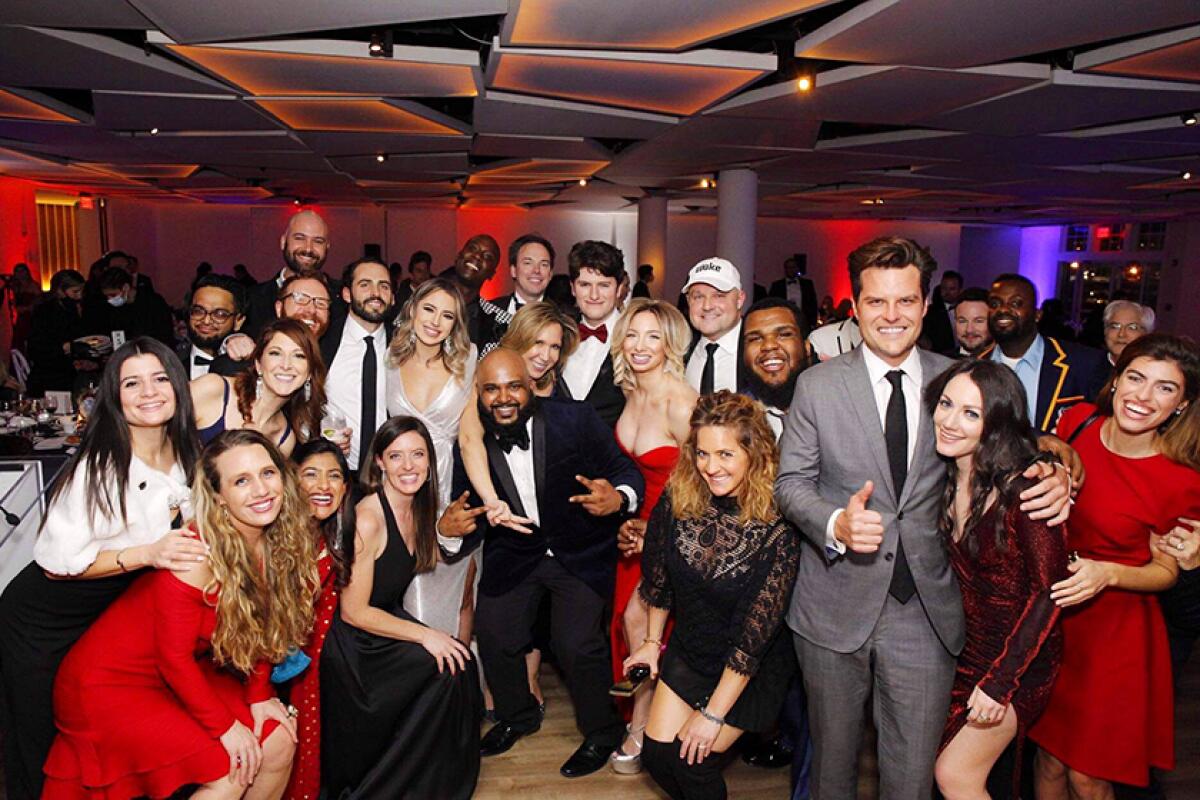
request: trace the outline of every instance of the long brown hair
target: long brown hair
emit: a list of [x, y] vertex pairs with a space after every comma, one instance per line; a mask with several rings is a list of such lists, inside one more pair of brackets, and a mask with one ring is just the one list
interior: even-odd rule
[[436, 533], [439, 499], [436, 453], [431, 437], [424, 423], [415, 417], [397, 416], [389, 419], [378, 429], [363, 464], [361, 482], [365, 493], [378, 493], [383, 504], [388, 502], [383, 488], [385, 480], [378, 461], [382, 459], [383, 452], [400, 436], [408, 432], [417, 432], [422, 438], [426, 448], [429, 465], [428, 478], [414, 496], [412, 514], [415, 528], [414, 547], [415, 573], [431, 572], [437, 564], [438, 552]]
[[1172, 461], [1200, 471], [1200, 403], [1196, 403], [1200, 395], [1200, 350], [1191, 338], [1155, 332], [1142, 337], [1127, 345], [1117, 360], [1111, 375], [1101, 391], [1097, 401], [1098, 410], [1107, 417], [1113, 414], [1113, 393], [1119, 379], [1136, 358], [1145, 357], [1155, 361], [1170, 361], [1178, 367], [1184, 376], [1183, 399], [1188, 405], [1161, 425], [1158, 432], [1157, 445], [1160, 452]]
[[571, 353], [575, 350], [579, 337], [577, 324], [554, 304], [546, 301], [528, 303], [518, 310], [500, 341], [500, 346], [514, 350], [522, 355], [536, 344], [538, 334], [548, 325], [558, 324], [562, 331], [562, 342], [558, 362], [539, 379], [534, 382], [537, 389], [543, 391], [555, 383]]
[[743, 525], [754, 521], [773, 522], [780, 517], [774, 498], [774, 486], [779, 458], [779, 450], [762, 404], [744, 395], [722, 390], [713, 394], [700, 396], [690, 419], [690, 431], [669, 481], [673, 510], [677, 518], [696, 518], [702, 515], [712, 501], [712, 494], [697, 466], [696, 445], [698, 431], [704, 427], [728, 427], [736, 431], [739, 444], [749, 455], [748, 469], [738, 495], [739, 520]]
[[399, 367], [416, 354], [415, 311], [426, 298], [438, 290], [444, 292], [452, 298], [456, 317], [450, 332], [442, 342], [440, 354], [444, 366], [460, 382], [465, 378], [465, 365], [471, 348], [465, 304], [455, 285], [447, 278], [438, 277], [425, 280], [404, 305], [396, 321], [396, 327], [389, 347], [387, 362], [390, 367]]
[[[316, 540], [308, 503], [301, 493], [295, 472], [272, 443], [260, 433], [251, 429], [234, 429], [219, 434], [203, 451], [193, 490], [196, 525], [203, 541], [210, 546], [209, 562], [214, 578], [204, 589], [205, 598], [216, 608], [217, 622], [212, 638], [213, 658], [218, 665], [227, 665], [248, 674], [260, 660], [277, 661], [284, 659], [289, 648], [303, 645], [312, 629], [318, 581]], [[216, 462], [221, 455], [243, 445], [264, 447], [282, 478], [283, 490], [278, 518], [264, 529], [265, 554], [262, 565], [255, 562], [242, 535], [237, 531], [226, 508], [218, 501], [222, 480]]]
[[287, 400], [283, 407], [283, 413], [288, 420], [298, 441], [304, 441], [319, 433], [321, 416], [326, 402], [325, 385], [326, 369], [315, 337], [306, 325], [296, 320], [281, 318], [267, 325], [259, 335], [255, 349], [247, 365], [233, 380], [238, 409], [247, 425], [251, 422], [259, 375], [257, 364], [276, 334], [284, 334], [301, 348], [308, 363], [309, 373], [308, 386], [298, 388]]

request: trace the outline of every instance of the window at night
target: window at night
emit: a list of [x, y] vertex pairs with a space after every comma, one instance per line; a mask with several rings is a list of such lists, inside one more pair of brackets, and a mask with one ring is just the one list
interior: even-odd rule
[[1102, 252], [1115, 252], [1123, 250], [1127, 226], [1122, 224], [1114, 224], [1110, 225], [1101, 225], [1096, 227], [1098, 250]]
[[1067, 227], [1065, 249], [1068, 251], [1082, 252], [1087, 250], [1089, 239], [1089, 227], [1086, 225], [1071, 225]]
[[1155, 251], [1163, 249], [1165, 240], [1166, 222], [1155, 222], [1153, 223], [1141, 223], [1138, 228], [1137, 249]]

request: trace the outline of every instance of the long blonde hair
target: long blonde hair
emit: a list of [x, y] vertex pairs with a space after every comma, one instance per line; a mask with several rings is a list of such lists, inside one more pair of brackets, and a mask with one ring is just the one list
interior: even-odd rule
[[696, 442], [699, 429], [708, 426], [733, 428], [736, 432], [739, 443], [749, 456], [749, 466], [738, 496], [739, 520], [743, 525], [755, 521], [773, 522], [780, 516], [774, 497], [774, 485], [779, 457], [779, 450], [762, 404], [744, 395], [722, 390], [713, 394], [700, 396], [690, 419], [690, 431], [669, 481], [673, 511], [678, 518], [696, 518], [702, 515], [712, 501], [712, 494], [696, 463]]
[[535, 387], [539, 390], [544, 391], [557, 380], [563, 369], [567, 359], [577, 346], [579, 337], [577, 324], [553, 303], [542, 301], [527, 304], [519, 309], [500, 341], [500, 346], [514, 350], [522, 355], [536, 344], [538, 334], [548, 325], [558, 324], [562, 331], [562, 342], [558, 362], [539, 379], [535, 381]]
[[442, 343], [440, 356], [445, 367], [460, 382], [465, 379], [466, 363], [471, 347], [465, 305], [456, 287], [447, 278], [437, 277], [424, 281], [405, 304], [397, 318], [395, 331], [389, 347], [388, 358], [389, 366], [397, 368], [414, 356], [418, 347], [414, 324], [415, 312], [423, 300], [435, 292], [442, 291], [451, 297], [455, 311], [455, 321], [451, 330]]
[[653, 314], [663, 330], [665, 357], [664, 371], [683, 380], [685, 370], [684, 359], [691, 340], [691, 333], [687, 322], [680, 311], [669, 303], [648, 298], [635, 298], [629, 304], [615, 323], [609, 345], [613, 366], [614, 383], [627, 393], [636, 388], [636, 376], [625, 357], [623, 347], [625, 337], [634, 317], [643, 312]]
[[[249, 428], [223, 431], [204, 450], [193, 490], [196, 524], [202, 540], [210, 546], [209, 563], [214, 577], [204, 588], [205, 599], [216, 608], [217, 623], [212, 637], [213, 659], [219, 665], [228, 665], [243, 673], [250, 673], [261, 659], [277, 663], [286, 656], [289, 648], [304, 645], [313, 626], [315, 597], [319, 586], [317, 567], [316, 537], [308, 503], [301, 494], [295, 472], [271, 442], [260, 433]], [[219, 503], [220, 477], [215, 461], [236, 446], [263, 446], [280, 473], [284, 486], [279, 516], [264, 530], [265, 554], [262, 565], [256, 564], [242, 536], [235, 528], [227, 509]]]

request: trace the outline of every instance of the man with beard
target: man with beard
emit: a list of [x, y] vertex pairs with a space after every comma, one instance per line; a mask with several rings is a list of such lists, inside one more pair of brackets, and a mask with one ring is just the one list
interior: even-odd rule
[[281, 251], [284, 263], [278, 274], [252, 288], [248, 293], [248, 309], [243, 329], [253, 340], [265, 325], [276, 319], [275, 306], [277, 295], [284, 282], [293, 275], [313, 275], [321, 272], [327, 258], [330, 242], [327, 224], [317, 213], [306, 209], [292, 216], [280, 240]]
[[176, 352], [192, 380], [207, 374], [218, 356], [222, 344], [229, 335], [239, 330], [244, 323], [246, 301], [244, 287], [234, 279], [224, 275], [210, 273], [198, 279], [192, 287], [187, 318], [188, 341], [177, 348]]
[[690, 271], [683, 290], [686, 297], [689, 321], [699, 334], [686, 360], [686, 380], [703, 395], [724, 389], [739, 391], [737, 348], [740, 336], [741, 317], [740, 312], [745, 302], [740, 273], [732, 263], [725, 259], [714, 257], [700, 261]]
[[342, 298], [348, 305], [346, 316], [320, 342], [322, 358], [328, 366], [326, 389], [329, 411], [340, 413], [351, 433], [347, 462], [356, 472], [379, 425], [386, 421], [385, 360], [390, 333], [385, 322], [394, 301], [389, 268], [377, 258], [362, 258], [348, 265], [343, 274]]
[[992, 338], [988, 328], [988, 292], [981, 288], [973, 287], [962, 291], [954, 308], [954, 333], [958, 343], [957, 358], [975, 358], [992, 344]]
[[[332, 303], [327, 277], [322, 272], [306, 276], [295, 274], [286, 279], [280, 288], [274, 306], [275, 318], [295, 319], [305, 324], [321, 344], [325, 347], [326, 332], [329, 328]], [[229, 377], [235, 376], [243, 367], [255, 348], [256, 340], [241, 332], [235, 331], [224, 340], [225, 353], [216, 357], [208, 371]]]
[[438, 528], [443, 537], [467, 537], [460, 542], [442, 538], [444, 550], [458, 549], [460, 558], [483, 542], [483, 558], [475, 622], [479, 647], [499, 722], [481, 739], [481, 756], [493, 756], [509, 750], [521, 737], [538, 731], [541, 721], [537, 702], [530, 691], [524, 654], [533, 643], [533, 630], [540, 601], [548, 597], [551, 609], [550, 639], [566, 680], [584, 742], [563, 765], [560, 773], [569, 778], [587, 775], [603, 767], [624, 733], [624, 724], [608, 692], [611, 680], [605, 610], [615, 581], [617, 527], [623, 513], [635, 512], [645, 486], [636, 465], [618, 449], [611, 430], [587, 403], [537, 402], [521, 354], [499, 347], [481, 361], [476, 374], [479, 417], [483, 421], [490, 472], [501, 498], [518, 514], [533, 521], [524, 535], [506, 527], [489, 527], [481, 505], [473, 501], [461, 455], [456, 449], [454, 491], [457, 498], [443, 514]]
[[1036, 288], [1029, 279], [1018, 274], [1002, 274], [993, 281], [988, 296], [989, 315], [988, 327], [995, 344], [981, 352], [979, 357], [1003, 363], [1013, 369], [1026, 391], [1028, 412], [1035, 428], [1042, 432], [1053, 432], [1060, 413], [1075, 403], [1094, 400], [1108, 376], [1109, 368], [1103, 353], [1098, 350], [1040, 334], [1037, 328], [1039, 317]]
[[493, 349], [506, 330], [512, 316], [497, 305], [481, 297], [479, 293], [483, 285], [495, 275], [500, 256], [500, 249], [495, 239], [488, 234], [479, 234], [468, 239], [457, 255], [454, 266], [442, 273], [454, 282], [465, 304], [469, 336], [481, 355]]
[[803, 313], [792, 301], [770, 296], [754, 304], [747, 313], [742, 323], [741, 334], [741, 357], [738, 382], [743, 392], [761, 401], [766, 408], [769, 422], [777, 439], [782, 433], [783, 422], [794, 392], [795, 382], [800, 373], [814, 362], [810, 347], [805, 340]]

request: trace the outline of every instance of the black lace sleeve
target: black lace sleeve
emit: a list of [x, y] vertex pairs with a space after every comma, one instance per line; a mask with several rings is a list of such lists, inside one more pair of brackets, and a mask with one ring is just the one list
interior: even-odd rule
[[639, 586], [640, 597], [650, 606], [667, 609], [671, 608], [673, 603], [673, 592], [670, 586], [666, 567], [668, 548], [672, 546], [674, 521], [669, 492], [664, 490], [648, 521], [642, 557], [642, 580]]
[[733, 646], [725, 662], [727, 667], [743, 675], [752, 676], [757, 672], [759, 664], [783, 622], [794, 585], [798, 568], [799, 544], [797, 532], [785, 520], [779, 520], [767, 534], [767, 539], [759, 553], [750, 584], [742, 597], [732, 622]]

